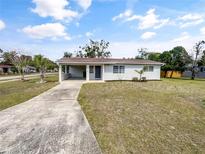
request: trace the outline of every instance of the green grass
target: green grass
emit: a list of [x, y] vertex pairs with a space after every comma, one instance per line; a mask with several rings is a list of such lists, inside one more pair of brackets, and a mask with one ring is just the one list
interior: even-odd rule
[[102, 149], [103, 153], [115, 154], [140, 153], [203, 153], [205, 150], [205, 108], [204, 104], [205, 96], [205, 81], [180, 80], [178, 79], [163, 79], [162, 81], [136, 82], [120, 82], [98, 83], [91, 83], [83, 85], [78, 98], [84, 112], [92, 128], [100, 146]]
[[21, 103], [34, 97], [51, 88], [57, 85], [58, 78], [56, 75], [47, 76], [45, 80], [48, 82], [41, 84], [42, 83], [37, 83], [40, 79], [38, 78], [34, 79], [30, 79], [26, 81], [14, 81], [2, 83], [0, 83], [0, 110], [2, 110], [15, 105]]

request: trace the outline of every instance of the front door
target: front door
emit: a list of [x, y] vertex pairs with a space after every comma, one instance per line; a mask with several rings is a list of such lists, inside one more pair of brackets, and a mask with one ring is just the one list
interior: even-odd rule
[[101, 66], [95, 66], [95, 77], [96, 79], [100, 79], [101, 77]]

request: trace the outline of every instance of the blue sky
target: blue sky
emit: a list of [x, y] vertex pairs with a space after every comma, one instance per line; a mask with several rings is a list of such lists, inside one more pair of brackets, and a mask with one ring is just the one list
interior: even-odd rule
[[81, 45], [87, 43], [90, 38], [96, 40], [103, 39], [110, 42], [110, 50], [113, 57], [134, 57], [137, 53], [137, 49], [142, 47], [147, 49], [152, 52], [154, 51], [161, 52], [164, 50], [168, 50], [178, 45], [183, 45], [192, 55], [192, 48], [196, 42], [205, 38], [205, 0], [174, 0], [170, 1], [162, 0], [0, 0], [0, 48], [7, 50], [19, 50], [29, 54], [42, 54], [54, 60], [62, 57], [65, 51], [74, 51]]

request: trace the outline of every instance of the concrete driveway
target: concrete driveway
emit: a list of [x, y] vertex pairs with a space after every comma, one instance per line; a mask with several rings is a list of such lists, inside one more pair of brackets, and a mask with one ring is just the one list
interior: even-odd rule
[[89, 125], [76, 99], [83, 81], [66, 81], [61, 84], [42, 94], [28, 101], [2, 111], [0, 111], [0, 154], [5, 153], [9, 153], [36, 154], [55, 153], [78, 154], [100, 154], [101, 152], [97, 142]]

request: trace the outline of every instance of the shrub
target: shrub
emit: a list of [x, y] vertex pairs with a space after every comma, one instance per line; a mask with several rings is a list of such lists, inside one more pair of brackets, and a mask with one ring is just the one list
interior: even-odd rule
[[137, 78], [139, 77], [136, 77], [132, 78], [132, 81], [136, 81], [135, 82], [140, 80]]
[[146, 77], [142, 77], [142, 81], [145, 82], [146, 80], [147, 82]]

